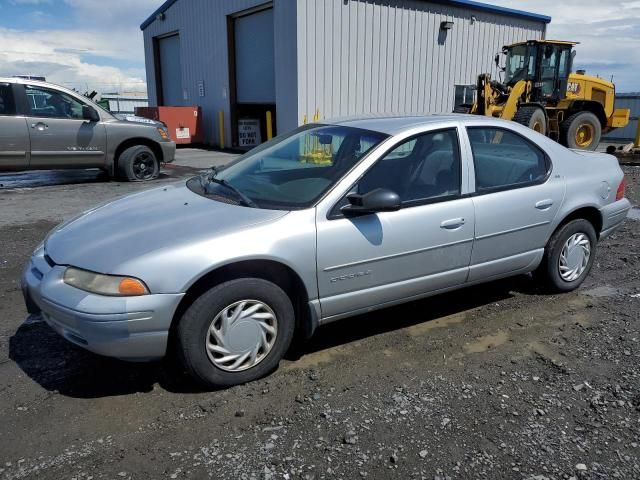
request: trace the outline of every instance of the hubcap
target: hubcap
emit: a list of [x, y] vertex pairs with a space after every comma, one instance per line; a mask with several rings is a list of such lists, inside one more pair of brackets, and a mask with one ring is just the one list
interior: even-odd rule
[[275, 342], [277, 335], [277, 318], [272, 309], [264, 303], [256, 300], [241, 300], [228, 306], [218, 313], [212, 322], [206, 334], [205, 343], [208, 357], [214, 365], [224, 371], [237, 372], [248, 369], [260, 363], [270, 352]]
[[576, 280], [583, 274], [587, 267], [591, 252], [591, 244], [587, 235], [583, 233], [576, 233], [567, 240], [561, 252], [559, 260], [559, 272], [563, 280], [570, 282]]
[[133, 171], [136, 178], [141, 180], [148, 179], [152, 177], [154, 172], [154, 161], [148, 153], [144, 152], [137, 155], [134, 160], [133, 165]]
[[575, 136], [576, 144], [581, 147], [587, 147], [592, 144], [594, 134], [592, 125], [586, 124], [582, 124], [577, 128]]

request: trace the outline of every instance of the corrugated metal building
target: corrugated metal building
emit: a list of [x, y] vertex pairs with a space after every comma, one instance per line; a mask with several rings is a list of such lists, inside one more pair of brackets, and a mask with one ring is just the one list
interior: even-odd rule
[[616, 108], [627, 108], [631, 111], [629, 124], [626, 127], [613, 130], [608, 134], [604, 136], [604, 141], [627, 142], [631, 142], [635, 140], [638, 129], [638, 125], [640, 114], [640, 93], [630, 93], [626, 94], [622, 93], [616, 95], [616, 99], [615, 102]]
[[465, 0], [276, 0], [266, 3], [262, 0], [169, 0], [140, 26], [144, 33], [147, 78], [150, 105], [198, 105], [202, 107], [206, 141], [212, 144], [220, 144], [218, 113], [224, 112], [226, 145], [252, 145], [243, 132], [258, 128], [258, 141], [266, 137], [266, 112], [270, 111], [276, 120], [275, 130], [282, 133], [318, 116], [324, 118], [361, 114], [428, 113], [452, 111], [455, 95], [465, 91], [461, 86], [475, 83], [478, 73], [498, 74], [493, 58], [503, 45], [522, 40], [544, 38], [549, 17]]

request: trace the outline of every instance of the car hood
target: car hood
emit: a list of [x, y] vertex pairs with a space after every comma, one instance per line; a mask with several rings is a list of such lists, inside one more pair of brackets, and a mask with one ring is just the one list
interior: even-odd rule
[[46, 253], [56, 264], [73, 266], [101, 273], [111, 273], [122, 263], [133, 260], [156, 250], [180, 246], [235, 232], [251, 225], [272, 221], [285, 215], [286, 211], [259, 209], [227, 204], [201, 196], [191, 191], [183, 184], [166, 186], [125, 197], [99, 206], [58, 226], [50, 233], [45, 242]]

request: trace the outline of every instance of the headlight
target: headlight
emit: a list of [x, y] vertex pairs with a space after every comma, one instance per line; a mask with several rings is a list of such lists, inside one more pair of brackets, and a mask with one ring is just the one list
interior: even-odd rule
[[63, 277], [64, 283], [82, 290], [97, 294], [109, 296], [139, 296], [149, 294], [148, 288], [141, 280], [130, 277], [100, 274], [72, 267], [68, 267], [65, 271]]
[[157, 130], [161, 137], [165, 140], [170, 140], [170, 135], [169, 137], [168, 129], [163, 127], [158, 127]]

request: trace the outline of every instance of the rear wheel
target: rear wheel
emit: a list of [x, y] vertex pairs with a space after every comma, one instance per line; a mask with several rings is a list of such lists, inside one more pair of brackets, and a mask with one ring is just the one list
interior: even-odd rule
[[542, 135], [546, 135], [547, 129], [547, 120], [544, 111], [538, 107], [523, 107], [518, 109], [513, 118], [514, 121], [534, 130]]
[[590, 112], [583, 111], [574, 114], [567, 118], [560, 126], [560, 137], [563, 144], [569, 148], [585, 150], [595, 150], [600, 142], [602, 133], [602, 127], [597, 116]]
[[278, 286], [265, 280], [253, 278], [244, 278], [226, 282], [212, 288], [197, 299], [186, 311], [180, 320], [177, 328], [179, 352], [185, 367], [193, 377], [209, 387], [224, 387], [248, 382], [264, 376], [274, 370], [290, 345], [293, 335], [295, 323], [293, 306], [287, 294]]
[[130, 181], [147, 181], [157, 178], [159, 174], [159, 163], [154, 152], [148, 147], [144, 145], [138, 145], [129, 148], [123, 151], [118, 160], [118, 168], [120, 176]]
[[597, 238], [593, 225], [585, 219], [577, 219], [569, 222], [558, 229], [549, 241], [541, 264], [535, 274], [554, 292], [565, 292], [573, 290], [579, 287], [588, 274], [594, 261], [596, 248]]

